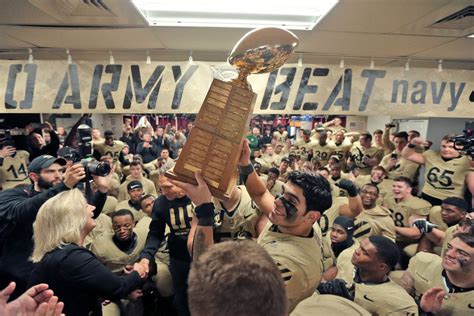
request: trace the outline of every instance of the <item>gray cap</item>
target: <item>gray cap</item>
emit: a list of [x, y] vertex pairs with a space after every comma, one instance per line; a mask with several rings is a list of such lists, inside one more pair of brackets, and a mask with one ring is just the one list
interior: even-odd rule
[[65, 166], [67, 162], [66, 161], [65, 159], [61, 158], [54, 157], [50, 155], [42, 155], [37, 157], [31, 161], [28, 167], [28, 172], [40, 173], [41, 170], [50, 167], [53, 163], [57, 163], [61, 165], [61, 166]]

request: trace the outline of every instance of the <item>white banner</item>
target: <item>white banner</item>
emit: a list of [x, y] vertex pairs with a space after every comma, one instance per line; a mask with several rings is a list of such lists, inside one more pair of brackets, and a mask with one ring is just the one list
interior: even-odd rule
[[[126, 62], [114, 65], [91, 62], [80, 62], [69, 64], [65, 61], [38, 61], [33, 64], [17, 61], [0, 61], [0, 112], [5, 113], [181, 113], [197, 113], [204, 99], [213, 77], [227, 81], [236, 76], [236, 70], [227, 64], [196, 62], [192, 64], [185, 62], [157, 62], [149, 64], [142, 62]], [[252, 75], [247, 79], [258, 96], [254, 114], [318, 114], [411, 116], [426, 117], [474, 117], [474, 80], [473, 71], [456, 70], [416, 69], [405, 71], [401, 68], [383, 68], [371, 69], [356, 67], [342, 69], [336, 66], [304, 65], [300, 67], [288, 63], [272, 73]]]

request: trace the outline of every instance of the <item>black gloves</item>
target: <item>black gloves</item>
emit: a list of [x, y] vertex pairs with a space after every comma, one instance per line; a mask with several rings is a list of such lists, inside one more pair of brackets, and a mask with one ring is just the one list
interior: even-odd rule
[[352, 181], [345, 179], [343, 179], [339, 181], [341, 182], [334, 184], [338, 187], [347, 191], [350, 197], [354, 197], [358, 195], [358, 188]]
[[438, 226], [424, 219], [418, 219], [413, 222], [412, 226], [418, 228], [421, 234], [423, 235], [427, 233], [430, 233], [433, 229], [434, 228]]
[[335, 279], [325, 283], [321, 283], [318, 287], [317, 289], [320, 294], [329, 294], [336, 295], [342, 297], [343, 297], [352, 301], [354, 300], [354, 291], [355, 287], [354, 285], [350, 288], [347, 287], [347, 283], [344, 280], [340, 279]]

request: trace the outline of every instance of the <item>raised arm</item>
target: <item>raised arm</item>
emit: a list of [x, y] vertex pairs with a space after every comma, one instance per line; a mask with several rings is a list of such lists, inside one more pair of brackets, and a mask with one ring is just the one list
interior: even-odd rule
[[422, 165], [425, 163], [425, 159], [423, 155], [415, 151], [416, 146], [423, 146], [427, 145], [427, 142], [423, 139], [419, 137], [415, 137], [407, 146], [406, 145], [402, 151], [402, 157], [415, 163]]
[[274, 202], [275, 198], [273, 196], [267, 189], [265, 184], [261, 180], [255, 171], [251, 163], [250, 158], [250, 151], [249, 144], [248, 140], [244, 140], [243, 147], [239, 162], [240, 169], [240, 173], [242, 180], [245, 185], [250, 196], [255, 203], [258, 207], [264, 214], [269, 215], [272, 211], [274, 206]]
[[175, 185], [181, 188], [192, 201], [195, 205], [195, 216], [192, 223], [191, 232], [189, 233], [194, 233], [192, 241], [188, 238], [188, 248], [192, 249], [191, 255], [195, 261], [204, 251], [214, 243], [213, 235], [214, 213], [214, 205], [212, 202], [212, 197], [207, 184], [200, 173], [198, 171], [195, 176], [198, 186], [178, 181], [169, 180]]
[[339, 183], [336, 183], [336, 187], [337, 186], [344, 190], [348, 191], [349, 208], [340, 208], [340, 215], [348, 216], [349, 217], [354, 218], [360, 214], [363, 210], [362, 201], [357, 188], [356, 184], [351, 181], [346, 179], [342, 179]]

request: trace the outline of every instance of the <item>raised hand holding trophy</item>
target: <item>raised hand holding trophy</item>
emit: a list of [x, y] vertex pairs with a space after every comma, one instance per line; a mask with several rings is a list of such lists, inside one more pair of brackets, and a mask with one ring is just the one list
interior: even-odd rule
[[278, 28], [264, 28], [251, 31], [244, 36], [234, 47], [228, 59], [229, 63], [238, 69], [239, 73], [237, 78], [230, 82], [214, 79], [196, 119], [195, 124], [174, 168], [166, 173], [170, 178], [189, 183], [197, 184], [194, 175], [195, 171], [200, 171], [207, 183], [212, 194], [219, 199], [228, 199], [238, 177], [237, 166], [243, 142], [243, 138], [253, 111], [257, 95], [252, 90], [246, 78], [250, 73], [254, 74], [270, 72], [284, 64], [293, 53], [298, 43], [298, 38], [292, 33], [286, 30]]

